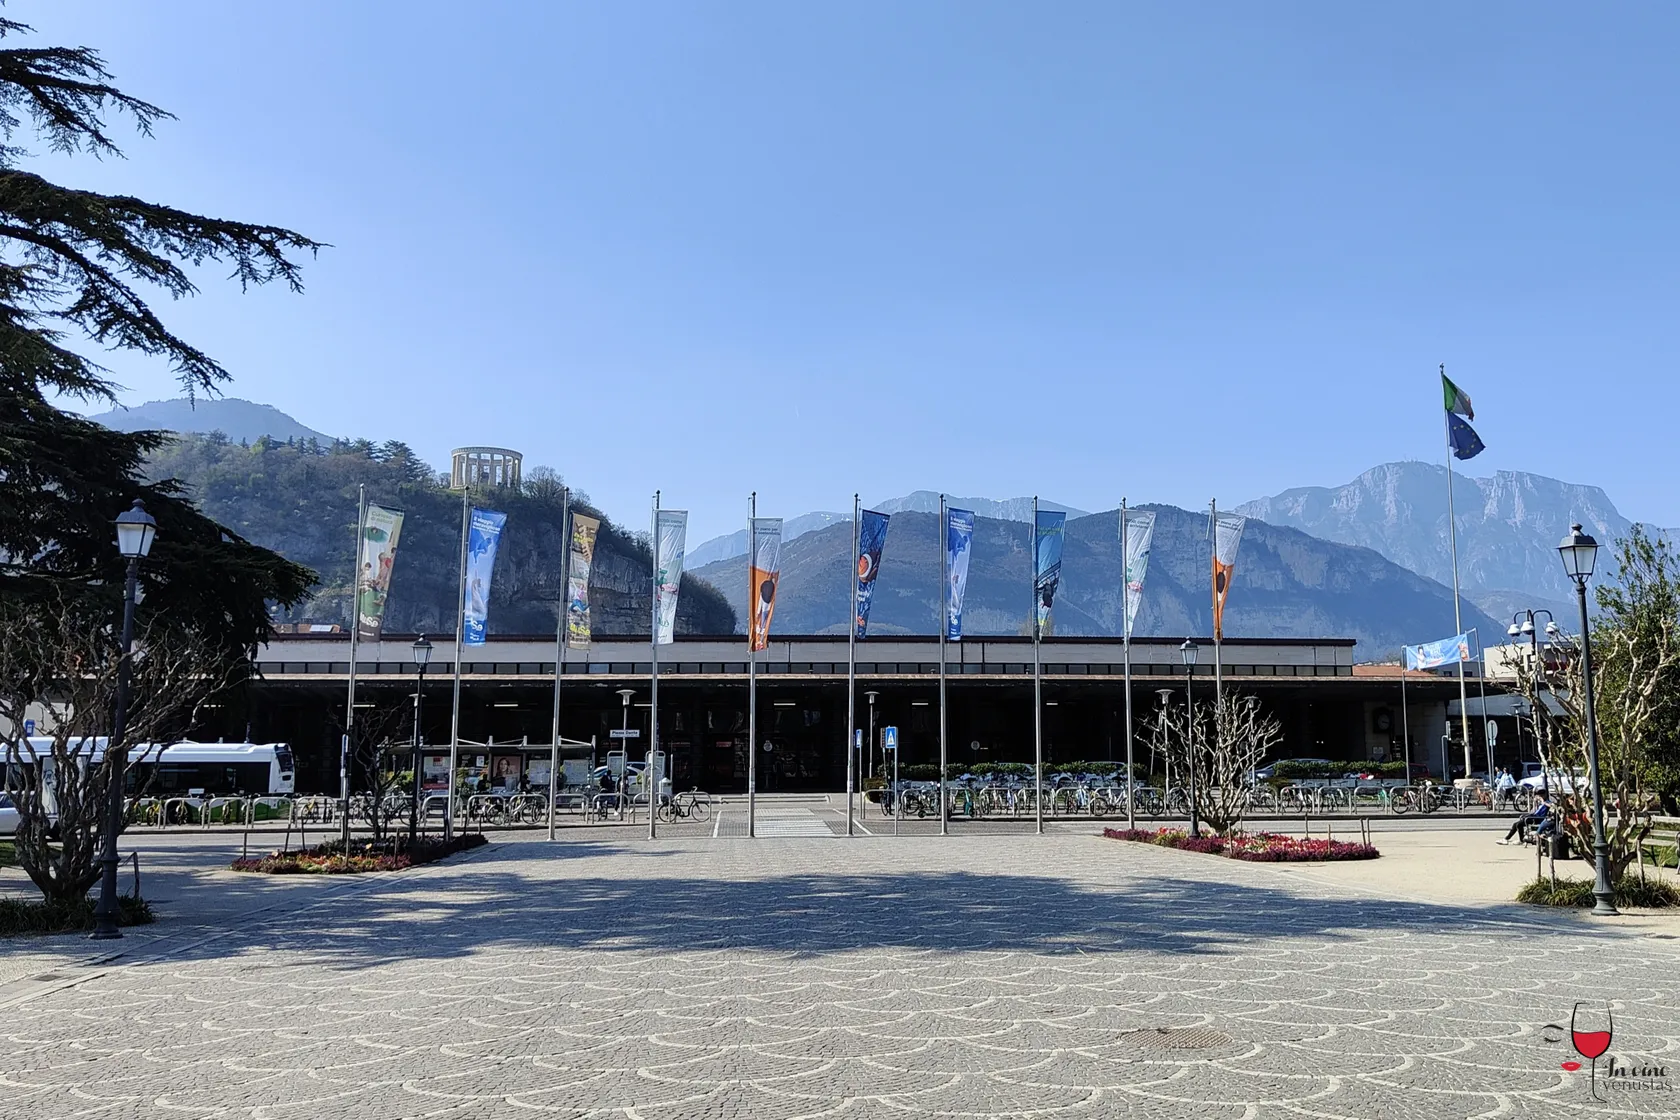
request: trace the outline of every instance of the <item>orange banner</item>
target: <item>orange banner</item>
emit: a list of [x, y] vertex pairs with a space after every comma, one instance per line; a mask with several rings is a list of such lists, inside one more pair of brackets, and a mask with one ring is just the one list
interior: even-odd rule
[[749, 527], [749, 603], [749, 649], [760, 652], [766, 648], [779, 583], [782, 518], [753, 518]]

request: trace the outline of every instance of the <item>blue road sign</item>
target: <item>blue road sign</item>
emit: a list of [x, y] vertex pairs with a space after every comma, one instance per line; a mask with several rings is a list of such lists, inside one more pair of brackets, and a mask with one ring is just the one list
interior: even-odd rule
[[24, 735], [26, 738], [35, 735], [36, 723], [34, 719], [26, 719], [24, 722]]
[[896, 726], [888, 726], [883, 729], [883, 750], [896, 750], [898, 746], [898, 734]]
[[854, 746], [860, 750], [863, 745], [863, 737], [864, 733], [862, 729], [855, 729], [854, 736]]

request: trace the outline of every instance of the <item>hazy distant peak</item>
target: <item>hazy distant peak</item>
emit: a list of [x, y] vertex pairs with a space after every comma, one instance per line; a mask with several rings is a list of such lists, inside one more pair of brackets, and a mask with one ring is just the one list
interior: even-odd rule
[[315, 439], [323, 443], [332, 443], [334, 438], [306, 426], [273, 406], [236, 398], [215, 398], [192, 400], [178, 398], [144, 403], [130, 408], [118, 408], [89, 418], [116, 431], [159, 430], [196, 434], [220, 431], [234, 441], [252, 442], [264, 436], [281, 441]]

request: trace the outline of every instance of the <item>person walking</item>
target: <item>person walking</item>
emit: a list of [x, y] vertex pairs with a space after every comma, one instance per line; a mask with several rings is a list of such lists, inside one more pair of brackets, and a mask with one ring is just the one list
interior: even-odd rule
[[1508, 768], [1502, 768], [1494, 784], [1494, 803], [1496, 808], [1502, 805], [1507, 804], [1512, 800], [1517, 785], [1516, 781]]

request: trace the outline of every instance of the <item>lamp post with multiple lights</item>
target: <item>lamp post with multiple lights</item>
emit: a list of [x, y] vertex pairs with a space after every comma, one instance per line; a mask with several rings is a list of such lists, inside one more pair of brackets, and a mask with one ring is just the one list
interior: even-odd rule
[[1192, 686], [1194, 669], [1198, 659], [1199, 647], [1194, 640], [1188, 639], [1179, 647], [1186, 673], [1186, 694], [1187, 710], [1186, 733], [1186, 751], [1189, 787], [1190, 836], [1200, 838], [1198, 791], [1197, 786], [1197, 760], [1195, 756], [1194, 713]]
[[102, 865], [100, 896], [95, 911], [96, 924], [92, 939], [121, 939], [117, 896], [118, 840], [122, 826], [126, 751], [125, 735], [130, 693], [134, 615], [138, 594], [139, 563], [149, 554], [158, 526], [139, 499], [134, 501], [132, 507], [117, 516], [115, 524], [119, 553], [127, 560], [117, 686], [111, 732], [106, 744], [107, 800], [101, 861]]
[[1589, 619], [1586, 600], [1586, 585], [1594, 570], [1598, 545], [1595, 539], [1584, 532], [1580, 524], [1574, 524], [1558, 547], [1566, 573], [1576, 585], [1581, 633], [1584, 704], [1586, 717], [1589, 777], [1593, 807], [1595, 875], [1594, 893], [1596, 904], [1592, 913], [1599, 915], [1615, 915], [1619, 913], [1613, 902], [1613, 893], [1608, 874], [1608, 845], [1606, 837], [1600, 768]]
[[[1536, 624], [1539, 616], [1544, 615], [1546, 619], [1543, 629], [1548, 641], [1555, 641], [1560, 632], [1552, 613], [1548, 609], [1524, 609], [1516, 612], [1508, 629], [1508, 637], [1519, 640], [1525, 638], [1529, 641], [1535, 684], [1535, 702], [1531, 710], [1531, 722], [1537, 756], [1541, 756], [1543, 785], [1545, 783], [1544, 764], [1540, 719], [1542, 706], [1539, 701], [1540, 687], [1544, 680], [1545, 663], [1541, 654], [1539, 642], [1540, 629]], [[1520, 760], [1520, 724], [1518, 750]]]
[[409, 829], [409, 842], [412, 847], [416, 839], [418, 824], [423, 808], [422, 706], [425, 679], [433, 649], [432, 643], [422, 633], [412, 645], [413, 658], [417, 669], [417, 683], [414, 702], [414, 713], [412, 745], [413, 749], [413, 794], [414, 800]]

